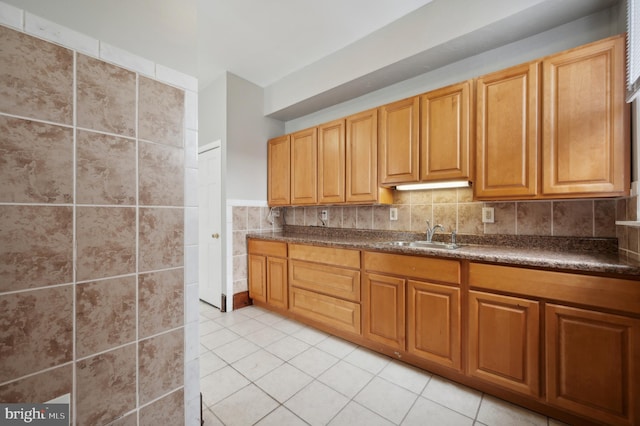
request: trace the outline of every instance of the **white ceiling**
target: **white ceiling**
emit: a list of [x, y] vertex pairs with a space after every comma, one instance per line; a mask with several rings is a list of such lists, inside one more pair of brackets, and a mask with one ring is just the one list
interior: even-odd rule
[[198, 78], [201, 89], [226, 70], [265, 88], [266, 97], [274, 98], [270, 107], [265, 100], [265, 114], [287, 120], [388, 85], [473, 54], [531, 35], [610, 6], [621, 0], [447, 0], [0, 0], [54, 22]]

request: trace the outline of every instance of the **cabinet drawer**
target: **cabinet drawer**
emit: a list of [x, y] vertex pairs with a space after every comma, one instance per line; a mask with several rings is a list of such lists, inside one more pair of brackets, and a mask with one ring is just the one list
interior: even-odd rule
[[364, 252], [364, 267], [366, 271], [372, 271], [391, 274], [401, 276], [456, 284], [460, 284], [461, 276], [459, 261], [413, 256], [388, 254], [372, 252]]
[[356, 250], [344, 249], [329, 247], [322, 247], [306, 245], [289, 244], [289, 257], [292, 259], [304, 260], [316, 263], [321, 263], [349, 268], [360, 269], [360, 251]]
[[361, 313], [359, 304], [323, 295], [294, 287], [290, 287], [289, 308], [291, 312], [333, 327], [342, 330], [358, 334], [361, 334]]
[[248, 254], [260, 254], [268, 256], [283, 257], [287, 257], [287, 244], [283, 242], [268, 241], [262, 240], [253, 239], [249, 239], [248, 244]]
[[360, 274], [359, 270], [354, 270], [334, 267], [326, 265], [296, 260], [290, 260], [289, 281], [291, 285], [313, 291], [358, 302], [360, 302]]
[[536, 297], [611, 309], [640, 314], [640, 282], [622, 279], [592, 276], [560, 272], [556, 272], [485, 264], [471, 263], [469, 271], [469, 280], [471, 288], [479, 288], [519, 294]]

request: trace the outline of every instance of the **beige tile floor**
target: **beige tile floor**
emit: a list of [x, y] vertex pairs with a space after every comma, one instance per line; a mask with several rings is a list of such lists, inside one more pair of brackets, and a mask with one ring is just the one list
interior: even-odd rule
[[245, 426], [327, 425], [369, 426], [380, 425], [510, 425], [563, 425], [557, 421], [415, 368], [260, 308], [252, 306], [228, 313], [220, 313], [218, 309], [200, 303], [200, 373], [205, 425]]

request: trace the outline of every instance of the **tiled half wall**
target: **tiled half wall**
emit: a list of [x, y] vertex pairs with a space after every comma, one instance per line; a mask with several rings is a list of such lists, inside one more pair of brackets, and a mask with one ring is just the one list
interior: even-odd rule
[[[197, 233], [190, 228], [197, 227], [197, 201], [190, 189], [197, 186], [197, 119], [197, 83], [192, 90], [158, 76], [179, 74], [152, 64], [146, 73], [102, 59], [101, 52], [114, 52], [97, 41], [95, 55], [59, 44], [61, 38], [84, 42], [88, 39], [0, 3], [0, 17], [16, 25], [0, 26], [0, 284], [0, 402], [43, 402], [70, 393], [72, 425], [199, 424], [197, 271]], [[45, 33], [30, 33], [28, 28], [38, 28]], [[185, 218], [195, 217], [196, 222], [185, 223]]]

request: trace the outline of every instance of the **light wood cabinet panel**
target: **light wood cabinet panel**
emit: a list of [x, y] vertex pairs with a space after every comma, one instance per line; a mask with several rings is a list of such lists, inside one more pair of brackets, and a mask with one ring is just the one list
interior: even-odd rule
[[405, 350], [405, 280], [397, 277], [391, 277], [367, 273], [363, 282], [364, 338], [401, 350]]
[[291, 263], [289, 283], [293, 286], [357, 302], [360, 302], [360, 271], [331, 266], [323, 264], [301, 261], [293, 259]]
[[293, 313], [341, 330], [357, 334], [361, 334], [361, 317], [360, 304], [320, 294], [291, 286], [290, 291], [290, 309]]
[[535, 197], [537, 193], [538, 141], [538, 111], [539, 61], [517, 66], [478, 78], [476, 87], [477, 101], [476, 105], [477, 121], [476, 141], [477, 147], [475, 193], [476, 198], [483, 199], [518, 198]]
[[318, 201], [320, 204], [325, 203], [341, 203], [345, 201], [345, 121], [341, 119], [322, 125], [318, 127]]
[[471, 179], [470, 155], [472, 128], [472, 116], [471, 111], [473, 82], [470, 80], [426, 93], [420, 97], [421, 124], [420, 129], [420, 181], [464, 179]]
[[268, 186], [268, 202], [269, 206], [281, 206], [290, 204], [290, 164], [291, 160], [290, 149], [290, 139], [288, 134], [280, 137], [272, 139], [268, 141], [267, 150], [268, 164], [267, 162], [268, 174], [267, 178]]
[[291, 139], [291, 204], [296, 205], [317, 204], [317, 129], [313, 128], [294, 133], [290, 135]]
[[346, 118], [346, 203], [385, 203], [390, 204], [393, 196], [388, 192], [379, 193], [377, 166], [377, 143], [378, 137], [377, 122], [377, 109], [373, 109], [350, 116]]
[[282, 309], [287, 309], [288, 301], [287, 272], [287, 260], [282, 258], [267, 258], [267, 271], [268, 275], [267, 286], [267, 303]]
[[413, 278], [427, 280], [431, 281], [457, 284], [461, 284], [461, 269], [460, 262], [453, 260], [428, 257], [401, 255], [367, 251], [363, 253], [363, 266], [366, 271], [378, 272], [386, 274], [391, 274], [409, 278]]
[[635, 425], [640, 419], [640, 376], [638, 367], [640, 360], [640, 320], [587, 310], [549, 304], [546, 308], [546, 331], [547, 399], [550, 404], [579, 413], [587, 417], [612, 425]]
[[576, 196], [580, 194], [599, 193], [603, 195], [623, 195], [628, 192], [629, 178], [629, 136], [628, 107], [625, 101], [625, 39], [623, 35], [584, 46], [547, 58], [543, 61], [543, 106], [544, 116], [542, 137], [543, 157], [543, 181], [542, 190], [544, 195], [558, 195]]
[[266, 303], [267, 299], [267, 291], [266, 287], [267, 277], [267, 271], [266, 256], [249, 254], [248, 257], [248, 274], [249, 280], [248, 285], [250, 298], [254, 300]]
[[455, 287], [409, 280], [408, 284], [407, 311], [407, 351], [427, 360], [461, 371], [461, 346], [460, 289]]
[[540, 393], [539, 345], [540, 333], [539, 302], [520, 298], [469, 291], [468, 370], [470, 375], [532, 397], [538, 397]]
[[420, 117], [419, 113], [420, 103], [418, 96], [379, 107], [379, 139], [378, 143], [379, 151], [379, 166], [380, 184], [389, 185], [398, 183], [417, 182], [419, 178], [419, 125]]

